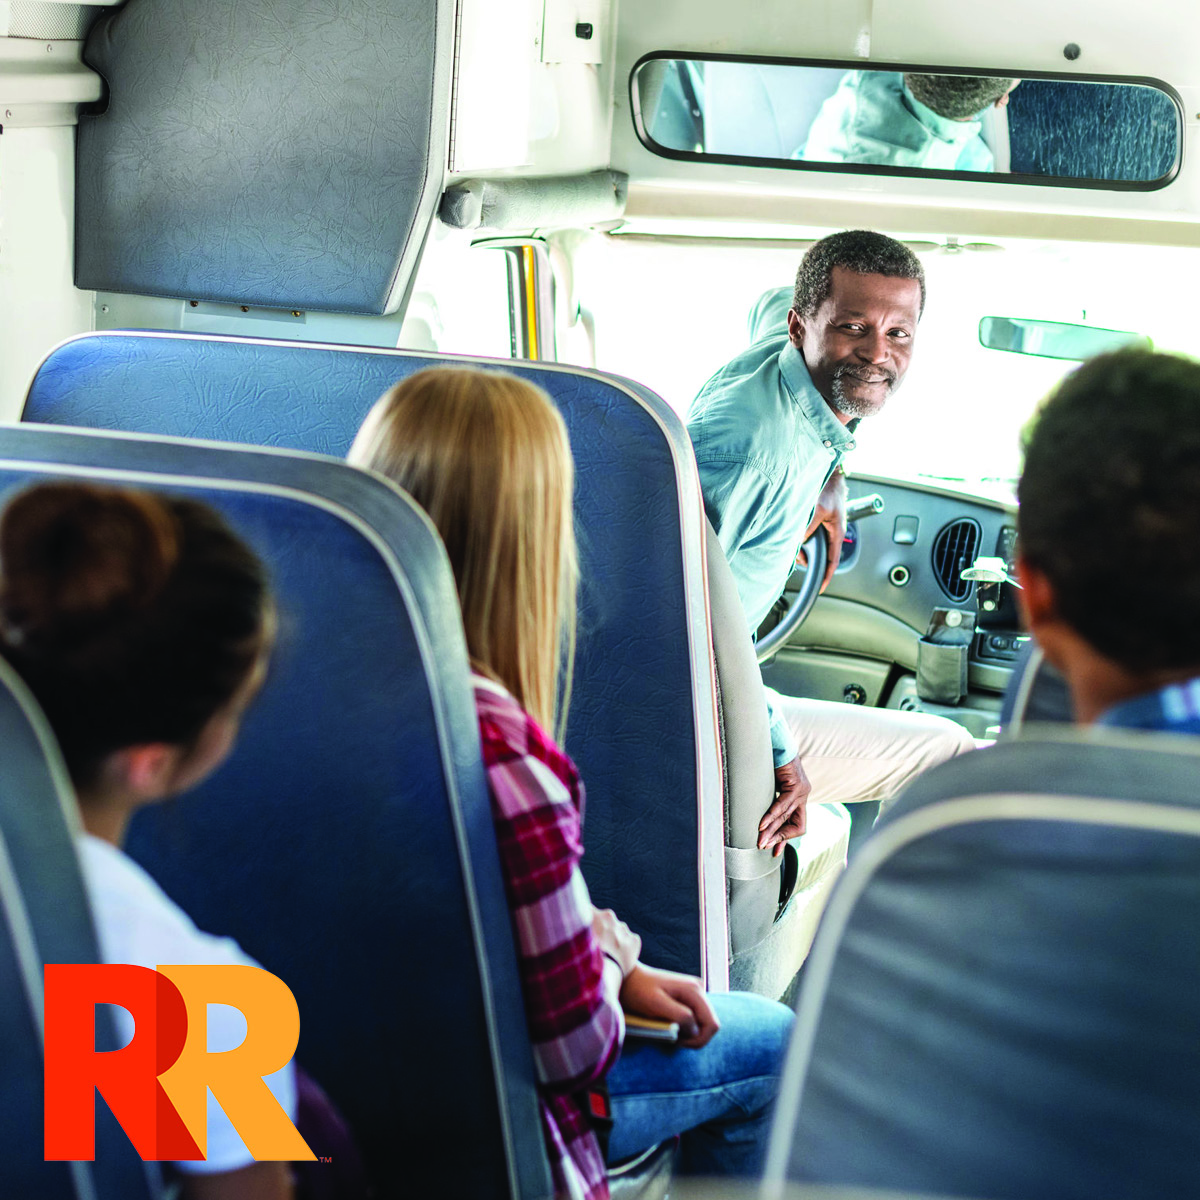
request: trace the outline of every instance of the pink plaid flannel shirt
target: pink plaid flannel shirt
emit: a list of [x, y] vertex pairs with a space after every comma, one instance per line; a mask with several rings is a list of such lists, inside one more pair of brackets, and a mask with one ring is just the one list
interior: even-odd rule
[[574, 764], [502, 686], [474, 673], [474, 691], [499, 852], [517, 947], [526, 1013], [534, 1053], [543, 1126], [557, 1196], [563, 1200], [606, 1200], [609, 1194], [605, 1165], [589, 1119], [584, 1094], [589, 1084], [602, 1079], [619, 1054], [625, 1027], [618, 999], [621, 980], [620, 966], [604, 956], [591, 930], [592, 906], [579, 866], [583, 851], [581, 835], [584, 789]]

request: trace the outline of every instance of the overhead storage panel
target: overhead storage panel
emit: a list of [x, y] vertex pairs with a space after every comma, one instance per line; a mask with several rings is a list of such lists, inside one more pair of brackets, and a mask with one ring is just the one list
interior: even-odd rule
[[427, 229], [443, 180], [453, 5], [441, 0], [214, 0], [131, 0], [92, 29], [84, 59], [105, 78], [109, 91], [105, 111], [81, 119], [78, 139], [76, 284], [83, 288], [290, 309], [382, 313], [399, 306]]

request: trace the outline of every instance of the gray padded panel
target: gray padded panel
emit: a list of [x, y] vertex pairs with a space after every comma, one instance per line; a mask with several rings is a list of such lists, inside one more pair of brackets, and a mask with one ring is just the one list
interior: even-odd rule
[[[160, 1195], [157, 1167], [152, 1177], [101, 1100], [96, 1103], [96, 1162], [70, 1168], [62, 1162], [46, 1162], [43, 1156], [43, 1057], [30, 994], [24, 986], [14, 935], [32, 938], [38, 984], [43, 963], [97, 963], [99, 955], [90, 911], [72, 841], [72, 830], [78, 826], [70, 785], [45, 720], [27, 689], [7, 664], [0, 659], [0, 1011], [0, 1128], [4, 1134], [0, 1152], [0, 1194], [44, 1200], [89, 1200], [88, 1183], [96, 1189], [95, 1200], [136, 1200]], [[117, 1048], [108, 1010], [96, 1009], [97, 1048]]]
[[998, 725], [1007, 733], [1017, 732], [1025, 723], [1048, 723], [1069, 724], [1073, 721], [1071, 701], [1066, 682], [1061, 673], [1046, 660], [1036, 641], [1032, 639], [1026, 643], [1013, 666], [1010, 680], [1006, 688]]
[[81, 288], [299, 309], [379, 313], [395, 308], [426, 231], [441, 184], [449, 46], [439, 27], [440, 0], [305, 0], [131, 0], [92, 28], [84, 58], [110, 87], [107, 111], [80, 119], [77, 156], [76, 283]]
[[715, 532], [706, 520], [709, 594], [714, 654], [720, 690], [726, 798], [725, 813], [725, 847], [744, 852], [735, 856], [741, 869], [730, 870], [727, 860], [731, 951], [734, 958], [751, 950], [771, 932], [779, 899], [782, 858], [773, 859], [769, 850], [757, 852], [758, 824], [774, 799], [774, 770], [765, 694], [750, 632], [731, 571]]
[[[1195, 1124], [1200, 1113], [1200, 1010], [1195, 932], [1200, 923], [1199, 755], [1186, 739], [1129, 736], [1003, 744], [938, 768], [922, 778], [923, 802], [876, 834], [842, 880], [811, 956], [774, 1136], [769, 1174], [808, 1182], [898, 1189], [1006, 1200], [1090, 1200], [1106, 1195], [1138, 1200], [1196, 1193], [1200, 1186]], [[996, 796], [1024, 798], [1026, 810], [1004, 810]]]
[[[243, 724], [236, 752], [224, 767], [181, 802], [145, 809], [132, 824], [127, 847], [202, 928], [230, 935], [292, 988], [302, 1012], [298, 1059], [325, 1088], [348, 1119], [378, 1178], [380, 1197], [413, 1194], [544, 1199], [550, 1190], [533, 1081], [533, 1067], [481, 759], [463, 640], [449, 565], [428, 521], [398, 489], [336, 461], [264, 451], [25, 426], [0, 428], [0, 493], [48, 474], [94, 477], [188, 493], [217, 506], [266, 561], [281, 615], [267, 683]], [[472, 1155], [446, 1172], [455, 1121], [472, 1129]]]
[[23, 420], [264, 444], [344, 455], [370, 405], [394, 382], [424, 367], [455, 364], [508, 369], [546, 389], [563, 413], [576, 459], [576, 516], [582, 573], [577, 658], [566, 742], [587, 786], [585, 874], [597, 904], [614, 907], [643, 938], [646, 962], [702, 974], [697, 758], [716, 749], [698, 743], [695, 687], [708, 691], [707, 677], [694, 683], [691, 638], [703, 635], [694, 607], [699, 541], [685, 522], [701, 519], [699, 487], [683, 425], [661, 400], [636, 384], [570, 368], [244, 339], [116, 332], [81, 336], [59, 346], [39, 369], [27, 397]]

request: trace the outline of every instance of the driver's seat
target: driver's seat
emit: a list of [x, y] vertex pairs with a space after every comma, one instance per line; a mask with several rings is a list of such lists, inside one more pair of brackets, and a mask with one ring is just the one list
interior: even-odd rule
[[747, 621], [731, 571], [713, 527], [706, 520], [706, 549], [710, 609], [717, 684], [725, 799], [725, 866], [728, 894], [731, 988], [781, 997], [807, 955], [831, 889], [846, 864], [851, 820], [842, 804], [809, 804], [806, 834], [787, 843], [783, 857], [756, 848], [759, 822], [774, 797], [773, 759], [764, 688]]

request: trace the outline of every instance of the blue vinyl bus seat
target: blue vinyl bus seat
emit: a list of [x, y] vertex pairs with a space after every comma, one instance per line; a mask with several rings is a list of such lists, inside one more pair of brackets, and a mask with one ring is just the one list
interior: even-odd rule
[[[47, 477], [85, 478], [194, 496], [217, 507], [267, 564], [279, 609], [279, 629], [267, 684], [244, 722], [238, 748], [228, 763], [192, 795], [144, 811], [134, 820], [126, 847], [203, 929], [231, 936], [294, 991], [302, 1017], [298, 1059], [346, 1114], [384, 1195], [546, 1198], [550, 1192], [511, 932], [496, 851], [453, 581], [441, 544], [420, 509], [387, 482], [339, 463], [309, 456], [17, 425], [0, 429], [0, 494]], [[471, 1154], [460, 1152], [468, 1130]]]
[[391, 384], [421, 368], [440, 365], [501, 366], [543, 387], [559, 406], [570, 433], [577, 469], [576, 509], [582, 569], [577, 656], [566, 743], [587, 785], [585, 874], [597, 905], [615, 908], [643, 938], [646, 962], [705, 976], [713, 988], [726, 986], [729, 955], [719, 743], [705, 592], [703, 513], [695, 462], [681, 421], [659, 398], [635, 384], [592, 371], [552, 365], [434, 357], [395, 351], [179, 334], [114, 332], [85, 335], [61, 344], [42, 365], [31, 385], [22, 418], [27, 421], [269, 445], [343, 456], [370, 406]]
[[[95, 1162], [45, 1162], [43, 1144], [42, 968], [45, 963], [90, 963], [99, 961], [95, 934], [72, 837], [80, 826], [70, 782], [45, 718], [19, 677], [0, 659], [0, 1129], [5, 1139], [0, 1171], [0, 1195], [55, 1200], [148, 1200], [162, 1196], [158, 1166], [142, 1162], [104, 1104], [96, 1103]], [[101, 1005], [96, 1012], [96, 1045], [103, 1051], [117, 1048], [108, 1011]]]
[[1094, 736], [1046, 731], [983, 750], [932, 770], [913, 785], [861, 850], [836, 889], [810, 958], [772, 1135], [764, 1196], [790, 1181], [1004, 1200], [1146, 1200], [1200, 1191], [1196, 1130], [1200, 1099], [1200, 973], [1195, 934], [1200, 925], [1200, 751], [1181, 736], [1108, 732]]

